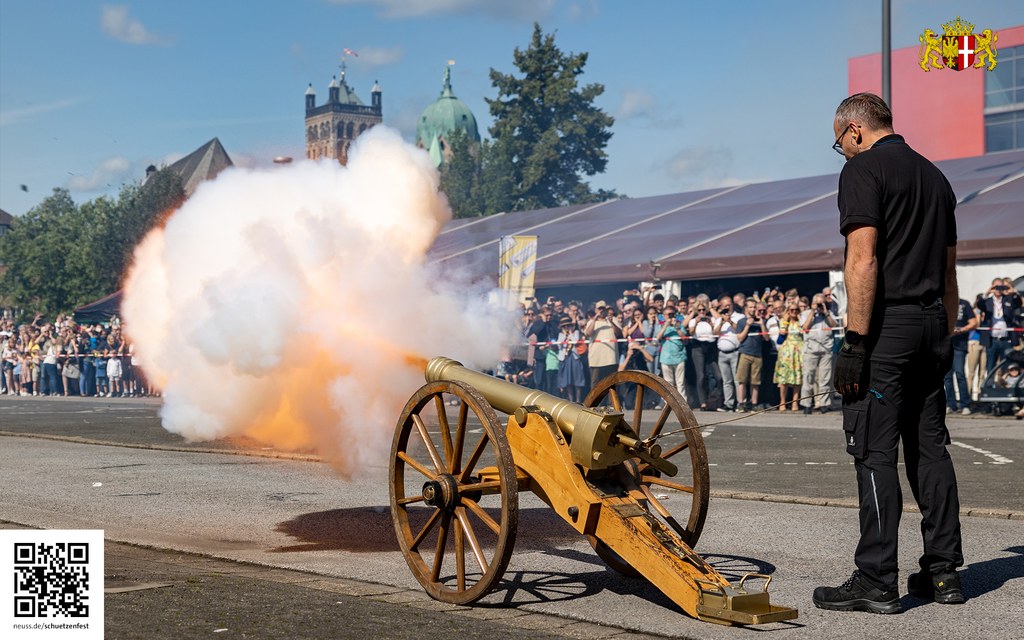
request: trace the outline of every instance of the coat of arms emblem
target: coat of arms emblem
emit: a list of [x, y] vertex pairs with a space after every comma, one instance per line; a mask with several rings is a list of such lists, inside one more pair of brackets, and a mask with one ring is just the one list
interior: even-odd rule
[[974, 33], [974, 24], [963, 21], [958, 15], [956, 20], [942, 25], [943, 34], [939, 35], [929, 29], [925, 29], [919, 40], [921, 44], [919, 65], [926, 73], [932, 69], [950, 68], [959, 71], [969, 68], [987, 68], [991, 71], [997, 66], [995, 43], [999, 37], [990, 29], [986, 29], [980, 33]]

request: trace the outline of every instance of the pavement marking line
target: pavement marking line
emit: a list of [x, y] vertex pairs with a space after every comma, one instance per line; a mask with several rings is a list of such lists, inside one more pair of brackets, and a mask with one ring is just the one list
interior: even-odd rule
[[107, 587], [104, 588], [104, 594], [114, 594], [168, 587], [172, 587], [173, 583], [136, 583], [134, 584], [126, 584], [121, 586]]
[[19, 437], [66, 442], [76, 444], [80, 444], [150, 450], [190, 453], [218, 454], [311, 462], [326, 462], [322, 457], [314, 454], [306, 454], [281, 451], [266, 451], [247, 449], [225, 449], [153, 444], [142, 444], [106, 441], [74, 436], [64, 436], [48, 434], [0, 431], [0, 437]]
[[992, 460], [991, 464], [1001, 465], [1013, 463], [1013, 460], [992, 452], [957, 441], [952, 441], [951, 444], [970, 450], [983, 455], [991, 459]]

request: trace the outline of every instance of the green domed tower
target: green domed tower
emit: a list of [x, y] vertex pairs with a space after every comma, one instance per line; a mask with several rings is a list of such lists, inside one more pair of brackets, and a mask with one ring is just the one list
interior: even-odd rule
[[476, 119], [468, 107], [452, 93], [450, 65], [445, 71], [443, 88], [440, 97], [423, 111], [417, 125], [417, 147], [427, 149], [435, 165], [439, 166], [452, 155], [447, 139], [451, 131], [463, 130], [471, 142], [479, 144], [480, 140]]

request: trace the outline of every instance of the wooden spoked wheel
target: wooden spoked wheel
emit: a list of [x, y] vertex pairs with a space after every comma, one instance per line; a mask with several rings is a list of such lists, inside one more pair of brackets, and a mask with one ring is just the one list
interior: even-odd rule
[[505, 434], [492, 407], [474, 388], [459, 382], [442, 381], [425, 384], [408, 401], [397, 423], [390, 462], [391, 511], [398, 541], [412, 572], [429, 595], [437, 600], [462, 605], [477, 601], [493, 589], [505, 571], [514, 546], [518, 519], [518, 487], [513, 459]]
[[[625, 491], [633, 491], [651, 514], [673, 530], [692, 548], [698, 541], [706, 518], [709, 500], [709, 477], [707, 457], [702, 435], [693, 413], [678, 391], [661, 378], [644, 371], [627, 370], [615, 373], [599, 381], [584, 400], [584, 406], [595, 407], [604, 403], [623, 413], [628, 424], [644, 439], [665, 433], [671, 434], [656, 440], [662, 450], [661, 456], [677, 466], [680, 472], [674, 477], [668, 478], [638, 458], [626, 459], [617, 478]], [[590, 540], [599, 555], [613, 568], [626, 575], [639, 575], [606, 545], [595, 539]]]

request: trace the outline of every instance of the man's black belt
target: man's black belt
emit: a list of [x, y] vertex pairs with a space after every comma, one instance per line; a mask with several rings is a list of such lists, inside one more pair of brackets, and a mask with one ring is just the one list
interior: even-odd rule
[[936, 307], [941, 303], [941, 298], [930, 296], [925, 297], [885, 300], [883, 304], [887, 307], [894, 306], [919, 306], [924, 309]]

